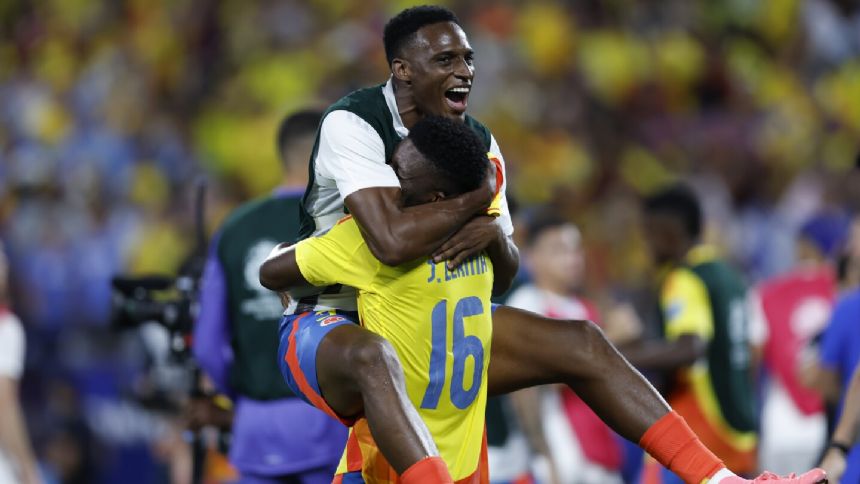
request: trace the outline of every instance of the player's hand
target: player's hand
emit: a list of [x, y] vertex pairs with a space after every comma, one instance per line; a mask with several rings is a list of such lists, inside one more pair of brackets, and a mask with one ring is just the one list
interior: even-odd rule
[[496, 217], [484, 216], [477, 216], [468, 222], [454, 234], [432, 255], [434, 262], [448, 261], [447, 268], [452, 269], [457, 267], [470, 257], [479, 253], [485, 249], [491, 244], [500, 240], [504, 237], [500, 226], [496, 221]]
[[820, 465], [820, 467], [826, 471], [828, 479], [832, 482], [837, 483], [839, 482], [846, 468], [846, 457], [843, 452], [838, 449], [830, 448], [825, 455]]
[[214, 426], [223, 429], [228, 429], [232, 426], [233, 412], [218, 405], [212, 397], [196, 397], [190, 399], [184, 413], [186, 425], [188, 429], [196, 431], [207, 426]]
[[619, 303], [610, 307], [605, 313], [603, 320], [603, 331], [606, 336], [614, 345], [619, 346], [633, 342], [639, 339], [643, 332], [643, 324], [630, 303]]

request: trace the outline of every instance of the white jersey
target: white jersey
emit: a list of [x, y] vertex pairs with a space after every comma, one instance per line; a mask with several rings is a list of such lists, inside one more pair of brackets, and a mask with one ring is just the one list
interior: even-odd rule
[[16, 380], [20, 379], [23, 372], [25, 344], [25, 335], [20, 320], [13, 314], [0, 307], [0, 376], [11, 378]]
[[592, 309], [576, 297], [556, 294], [539, 288], [532, 284], [524, 284], [515, 290], [506, 301], [506, 305], [525, 310], [556, 319], [592, 319], [596, 317]]
[[[23, 373], [25, 348], [25, 335], [20, 321], [15, 315], [0, 307], [0, 377], [10, 378], [18, 381]], [[0, 448], [0, 484], [12, 484], [19, 482], [15, 475], [14, 469], [11, 462], [7, 459], [2, 448]]]
[[[392, 167], [387, 164], [390, 148], [372, 125], [356, 113], [346, 109], [328, 111], [321, 124], [312, 166], [311, 182], [303, 202], [303, 208], [313, 220], [313, 235], [318, 235], [330, 229], [346, 212], [343, 199], [358, 190], [375, 187], [401, 187]], [[356, 290], [346, 287], [332, 287], [316, 297], [301, 299], [311, 293], [292, 292], [293, 302], [287, 310], [287, 315], [296, 312], [299, 301], [312, 301], [314, 310], [338, 309], [356, 311]], [[385, 85], [373, 89], [380, 89], [383, 101], [367, 109], [387, 109], [384, 118], [391, 120], [393, 131], [400, 140], [409, 134], [398, 112], [391, 79]], [[501, 188], [502, 196], [500, 223], [507, 236], [513, 233], [513, 226], [505, 197], [506, 179]], [[489, 150], [500, 160], [504, 174], [505, 165], [496, 140], [491, 136]]]

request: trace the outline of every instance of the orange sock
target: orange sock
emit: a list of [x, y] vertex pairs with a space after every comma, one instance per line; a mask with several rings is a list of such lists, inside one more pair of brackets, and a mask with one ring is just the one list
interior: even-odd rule
[[453, 484], [453, 480], [444, 461], [439, 456], [431, 456], [423, 459], [414, 464], [404, 471], [400, 478], [402, 484]]
[[646, 431], [640, 440], [639, 445], [654, 458], [664, 466], [675, 473], [687, 483], [698, 484], [708, 479], [725, 466], [698, 438], [689, 427], [683, 418], [675, 412], [671, 411], [660, 419]]

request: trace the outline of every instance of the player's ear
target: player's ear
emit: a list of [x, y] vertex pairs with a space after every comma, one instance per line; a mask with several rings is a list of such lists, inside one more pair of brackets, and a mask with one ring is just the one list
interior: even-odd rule
[[392, 60], [391, 66], [391, 70], [394, 77], [399, 80], [407, 84], [411, 84], [411, 76], [410, 67], [408, 61], [398, 58]]

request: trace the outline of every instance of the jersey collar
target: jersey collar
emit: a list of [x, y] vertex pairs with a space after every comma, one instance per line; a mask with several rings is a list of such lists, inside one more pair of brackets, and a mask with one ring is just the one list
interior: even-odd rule
[[655, 278], [659, 281], [664, 281], [673, 272], [677, 269], [684, 267], [691, 267], [718, 259], [720, 255], [719, 249], [713, 245], [707, 244], [697, 244], [688, 251], [683, 260], [678, 263], [666, 263], [656, 268]]
[[687, 253], [686, 258], [687, 263], [691, 265], [696, 265], [712, 261], [719, 257], [719, 251], [715, 246], [707, 244], [700, 244], [695, 246]]
[[398, 111], [394, 93], [392, 77], [391, 76], [383, 87], [383, 94], [388, 108], [392, 116], [394, 130], [402, 139], [409, 135], [409, 130], [405, 126]]

